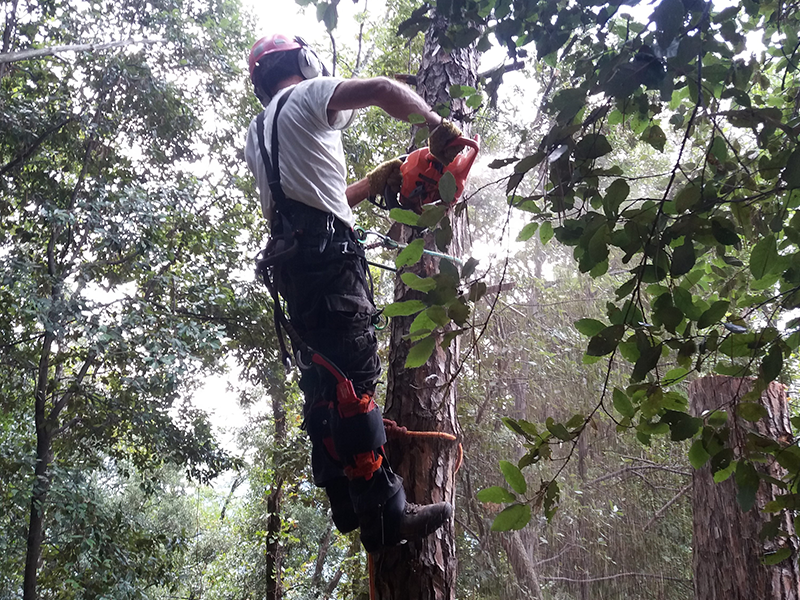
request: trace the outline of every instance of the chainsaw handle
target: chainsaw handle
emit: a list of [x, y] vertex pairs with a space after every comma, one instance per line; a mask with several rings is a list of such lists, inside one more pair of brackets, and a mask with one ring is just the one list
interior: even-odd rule
[[480, 150], [479, 142], [475, 139], [471, 139], [466, 137], [457, 137], [452, 140], [446, 147], [460, 146], [465, 147], [469, 147], [476, 151]]

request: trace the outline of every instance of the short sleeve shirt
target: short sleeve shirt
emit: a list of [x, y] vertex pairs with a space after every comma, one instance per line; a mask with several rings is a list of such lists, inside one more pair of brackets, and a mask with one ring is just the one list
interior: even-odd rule
[[[339, 111], [333, 124], [328, 121], [327, 107], [332, 94], [342, 79], [329, 77], [316, 77], [279, 91], [265, 109], [264, 143], [267, 151], [271, 153], [273, 118], [279, 98], [293, 87], [294, 91], [281, 110], [278, 121], [279, 161], [281, 185], [286, 196], [294, 200], [332, 214], [350, 227], [354, 226], [355, 220], [345, 194], [347, 188], [345, 159], [340, 130], [349, 126], [354, 116], [353, 111]], [[259, 189], [262, 209], [265, 218], [271, 220], [273, 204], [266, 171], [259, 148], [256, 119], [252, 120], [248, 130], [245, 151], [246, 162], [254, 175]]]

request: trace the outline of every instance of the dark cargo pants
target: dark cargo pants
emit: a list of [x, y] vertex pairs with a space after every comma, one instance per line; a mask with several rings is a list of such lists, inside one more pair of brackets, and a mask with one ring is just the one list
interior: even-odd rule
[[[294, 228], [302, 230], [299, 252], [281, 266], [276, 278], [276, 286], [286, 302], [291, 323], [305, 343], [332, 361], [352, 382], [357, 396], [366, 393], [373, 394], [381, 369], [373, 320], [376, 311], [367, 275], [367, 266], [362, 248], [351, 229], [339, 221], [318, 211], [300, 206], [290, 217]], [[342, 462], [336, 453], [337, 431], [331, 428], [331, 411], [336, 409], [336, 379], [326, 370], [316, 366], [302, 372], [299, 385], [305, 396], [305, 426], [312, 443], [312, 467], [315, 485], [325, 488], [330, 500], [335, 523], [341, 531], [353, 531], [358, 525], [357, 515], [368, 512], [383, 504], [401, 489], [403, 481], [386, 466], [379, 469], [369, 480], [359, 479], [348, 481], [344, 473]], [[376, 432], [364, 431], [363, 436], [367, 439]]]

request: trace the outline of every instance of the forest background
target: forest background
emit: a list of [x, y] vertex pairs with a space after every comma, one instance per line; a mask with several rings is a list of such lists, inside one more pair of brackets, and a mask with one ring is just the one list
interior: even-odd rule
[[[508, 2], [438, 2], [439, 11], [474, 11], [443, 45], [501, 44], [506, 62], [484, 67], [481, 87], [448, 90], [453, 98], [464, 98], [484, 150], [464, 198], [473, 252], [481, 261], [462, 271], [466, 315], [446, 307], [462, 336], [461, 374], [455, 381], [465, 461], [457, 475], [456, 524], [459, 598], [692, 598], [692, 470], [709, 462], [718, 480], [735, 479], [743, 507], [751, 509], [760, 478], [752, 464], [773, 455], [788, 472], [780, 511], [795, 509], [794, 482], [800, 463], [786, 441], [737, 458], [723, 440], [727, 416], [689, 414], [686, 380], [708, 372], [790, 382], [799, 338], [790, 315], [797, 302], [798, 107], [796, 6], [748, 3], [731, 6], [665, 1], [633, 12], [613, 3], [543, 3], [551, 26], [529, 30], [524, 9]], [[2, 54], [0, 290], [3, 371], [0, 375], [0, 597], [222, 598], [363, 598], [366, 593], [366, 560], [356, 537], [333, 533], [321, 493], [310, 485], [298, 391], [277, 357], [269, 302], [247, 267], [267, 236], [241, 153], [247, 123], [259, 109], [250, 93], [243, 62], [259, 28], [238, 3], [224, 0], [105, 3], [7, 1]], [[376, 10], [358, 3], [353, 35], [339, 36], [337, 2], [303, 2], [332, 33], [312, 41], [341, 77], [416, 73], [428, 11], [406, 0]], [[353, 180], [384, 159], [404, 153], [413, 139], [409, 127], [367, 110], [344, 137]], [[237, 434], [235, 448], [221, 446], [207, 416], [192, 403], [203, 383], [232, 369], [238, 376], [226, 393], [253, 417]], [[383, 306], [392, 304], [393, 274], [375, 268], [373, 275]], [[392, 224], [386, 213], [365, 206], [358, 221], [383, 232]], [[736, 413], [751, 423], [765, 417], [755, 394]], [[424, 352], [438, 325], [430, 320], [411, 337]], [[778, 546], [770, 561], [792, 561], [790, 548]], [[397, 253], [373, 251], [376, 261], [392, 265]], [[512, 73], [535, 85], [513, 92]], [[428, 214], [428, 226], [442, 230], [442, 214]], [[468, 23], [491, 19], [486, 30]]]

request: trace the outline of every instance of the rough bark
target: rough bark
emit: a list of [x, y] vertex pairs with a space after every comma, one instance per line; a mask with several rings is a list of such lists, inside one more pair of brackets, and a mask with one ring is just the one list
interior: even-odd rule
[[[386, 408], [385, 415], [411, 430], [440, 431], [459, 435], [456, 411], [456, 392], [453, 380], [457, 365], [458, 347], [456, 340], [447, 351], [438, 346], [427, 363], [418, 369], [406, 370], [404, 366], [410, 343], [402, 338], [408, 331], [412, 318], [396, 318], [392, 322]], [[456, 551], [454, 527], [452, 521], [426, 539], [387, 550], [375, 558], [376, 595], [378, 599], [453, 600], [456, 596]], [[455, 502], [455, 468], [458, 457], [458, 446], [450, 442], [398, 441], [388, 448], [392, 466], [404, 479], [408, 501], [421, 504], [443, 501]], [[443, 51], [436, 41], [438, 32], [446, 28], [447, 20], [436, 15], [426, 36], [423, 61], [417, 79], [419, 94], [431, 105], [449, 102], [448, 90], [451, 85], [476, 85], [477, 59], [474, 50]], [[450, 253], [460, 254], [466, 245], [463, 220], [451, 213], [453, 236]], [[437, 272], [437, 260], [426, 256], [411, 270], [423, 278]], [[421, 297], [406, 288], [398, 277], [395, 289], [395, 300], [405, 300]], [[456, 101], [451, 118], [466, 132], [469, 126], [461, 120], [465, 114], [463, 103]], [[403, 227], [403, 241], [409, 242], [413, 231]], [[428, 235], [425, 246], [434, 250], [432, 239]]]
[[[786, 511], [780, 515], [782, 529], [790, 533], [790, 538], [778, 541], [760, 539], [762, 526], [774, 516], [759, 510], [776, 497], [776, 488], [762, 480], [756, 499], [756, 505], [748, 512], [742, 512], [736, 500], [736, 487], [733, 476], [721, 484], [715, 484], [707, 466], [695, 472], [693, 485], [694, 583], [696, 600], [797, 600], [800, 596], [800, 574], [796, 560], [798, 542], [790, 515]], [[702, 378], [693, 382], [689, 391], [693, 409], [698, 415], [707, 410], [727, 410], [729, 414], [730, 442], [735, 458], [741, 457], [750, 431], [775, 439], [792, 440], [785, 387], [774, 381], [760, 397], [769, 415], [756, 423], [749, 423], [735, 417], [735, 407], [741, 397], [752, 389], [752, 380], [717, 376]], [[773, 566], [766, 566], [761, 562], [764, 553], [774, 551], [786, 544], [792, 545], [793, 557]], [[778, 479], [786, 474], [776, 462], [756, 467], [762, 473]]]

